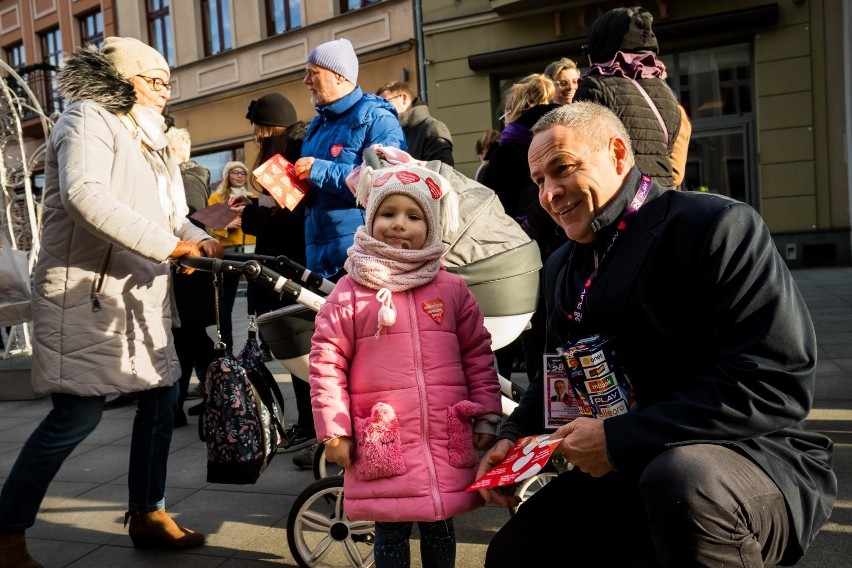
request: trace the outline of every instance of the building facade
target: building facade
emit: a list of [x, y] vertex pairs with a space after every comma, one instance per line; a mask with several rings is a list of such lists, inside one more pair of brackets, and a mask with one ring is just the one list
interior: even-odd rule
[[[211, 170], [213, 184], [219, 183], [225, 162], [237, 159], [252, 165], [256, 154], [251, 125], [244, 117], [250, 101], [275, 90], [293, 102], [300, 120], [309, 121], [315, 114], [302, 80], [308, 55], [317, 44], [344, 36], [352, 42], [360, 61], [359, 85], [370, 93], [389, 80], [407, 80], [417, 89], [417, 53], [411, 0], [153, 0], [123, 1], [105, 0], [0, 0], [0, 43], [6, 63], [22, 72], [48, 114], [62, 110], [64, 104], [52, 90], [51, 76], [66, 54], [86, 43], [96, 43], [111, 35], [134, 36], [161, 50], [172, 66], [172, 90], [169, 108], [177, 126], [187, 128], [192, 136], [193, 157]], [[34, 147], [44, 141], [36, 120], [30, 119]]]
[[[453, 134], [456, 168], [471, 176], [477, 168], [474, 142], [486, 128], [499, 128], [501, 93], [514, 81], [565, 55], [586, 66], [581, 50], [589, 25], [603, 12], [616, 6], [642, 4], [654, 14], [661, 58], [668, 68], [668, 81], [689, 114], [693, 128], [684, 188], [725, 194], [753, 205], [765, 218], [784, 258], [793, 267], [852, 263], [850, 237], [850, 181], [852, 177], [852, 114], [849, 109], [852, 86], [852, 0], [630, 0], [140, 0], [129, 3], [110, 0], [0, 0], [0, 43], [6, 63], [25, 70], [24, 76], [49, 113], [63, 107], [52, 88], [50, 70], [77, 46], [111, 35], [136, 36], [161, 50], [173, 65], [171, 113], [193, 135], [193, 157], [209, 168], [216, 184], [226, 161], [237, 159], [253, 165], [256, 154], [249, 123], [244, 117], [250, 101], [275, 90], [293, 101], [300, 119], [307, 121], [314, 116], [302, 78], [308, 53], [319, 43], [341, 37], [352, 40], [361, 63], [359, 83], [369, 93], [390, 80], [406, 80], [427, 99], [433, 115], [447, 124]], [[33, 146], [41, 143], [37, 119], [25, 121]]]
[[849, 42], [851, 29], [848, 0], [716, 0], [710, 3], [687, 0], [622, 1], [466, 0], [432, 0], [423, 4], [425, 81], [432, 113], [450, 126], [454, 137], [457, 168], [469, 174], [476, 170], [475, 140], [486, 128], [499, 127], [501, 93], [515, 80], [531, 72], [541, 72], [548, 63], [561, 57], [572, 57], [583, 70], [588, 64], [581, 51], [589, 25], [604, 11], [619, 6], [644, 5], [654, 16], [661, 58], [667, 66], [669, 83], [688, 112], [693, 126], [684, 188], [688, 190], [713, 191], [750, 203], [761, 212], [790, 267], [852, 263], [850, 248], [850, 184], [849, 115], [850, 81]]
[[166, 54], [173, 66], [171, 80], [173, 86], [169, 107], [177, 126], [190, 130], [193, 144], [193, 158], [210, 169], [214, 185], [220, 180], [224, 164], [235, 159], [252, 166], [257, 154], [250, 123], [244, 118], [250, 101], [270, 92], [279, 92], [293, 102], [300, 120], [308, 121], [315, 115], [306, 85], [302, 83], [307, 57], [317, 44], [343, 37], [352, 42], [360, 61], [359, 84], [365, 92], [372, 92], [389, 80], [409, 79], [416, 86], [417, 56], [411, 2], [407, 0], [147, 0], [148, 6], [143, 2], [117, 2], [117, 15], [121, 35], [144, 38]]

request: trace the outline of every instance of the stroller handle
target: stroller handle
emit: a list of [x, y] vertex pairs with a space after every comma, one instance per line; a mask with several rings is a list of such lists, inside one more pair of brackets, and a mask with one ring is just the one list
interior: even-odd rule
[[257, 261], [266, 266], [268, 266], [281, 273], [286, 277], [303, 283], [310, 288], [317, 290], [325, 294], [330, 293], [334, 287], [334, 283], [311, 271], [299, 263], [283, 255], [273, 256], [260, 255], [247, 253], [227, 253], [226, 260], [248, 261], [253, 260]]
[[184, 256], [177, 259], [179, 265], [198, 270], [215, 273], [228, 272], [244, 274], [248, 280], [257, 282], [282, 296], [286, 295], [295, 301], [317, 312], [325, 302], [324, 298], [297, 283], [291, 279], [286, 278], [277, 272], [265, 266], [256, 260], [238, 261], [198, 256]]

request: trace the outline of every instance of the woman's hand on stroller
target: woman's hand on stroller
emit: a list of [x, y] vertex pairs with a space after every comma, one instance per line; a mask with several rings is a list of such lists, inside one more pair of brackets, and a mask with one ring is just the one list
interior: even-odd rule
[[[479, 464], [475, 479], [478, 479], [494, 466], [504, 460], [507, 454], [515, 443], [506, 439], [501, 439], [484, 455]], [[486, 503], [493, 504], [507, 508], [516, 506], [520, 503], [520, 499], [513, 491], [511, 487], [501, 487], [492, 489], [482, 489], [478, 491]]]
[[[189, 241], [179, 241], [170, 255], [170, 259], [177, 259], [186, 256], [201, 256], [199, 248], [196, 243]], [[193, 273], [195, 269], [185, 266], [179, 266], [177, 272], [188, 275]]]
[[345, 468], [349, 468], [352, 463], [352, 458], [354, 446], [351, 436], [341, 436], [332, 439], [325, 442], [325, 456], [327, 461], [335, 463]]
[[203, 256], [213, 258], [223, 258], [224, 254], [224, 250], [220, 243], [215, 239], [207, 239], [200, 242], [198, 245], [199, 250]]

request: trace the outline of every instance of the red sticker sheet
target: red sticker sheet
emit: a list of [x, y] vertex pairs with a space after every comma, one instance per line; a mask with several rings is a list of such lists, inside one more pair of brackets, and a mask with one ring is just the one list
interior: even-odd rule
[[526, 437], [519, 439], [507, 454], [505, 459], [493, 467], [468, 487], [466, 491], [471, 491], [511, 485], [538, 474], [544, 467], [562, 439], [550, 439], [550, 434], [542, 434], [537, 436]]
[[276, 154], [253, 171], [256, 181], [273, 197], [280, 207], [293, 210], [298, 204], [307, 192], [307, 184], [298, 178], [293, 165], [280, 154]]

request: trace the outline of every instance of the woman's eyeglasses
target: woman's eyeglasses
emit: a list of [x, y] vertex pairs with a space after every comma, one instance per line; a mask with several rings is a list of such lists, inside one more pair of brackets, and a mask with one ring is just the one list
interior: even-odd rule
[[153, 91], [158, 92], [165, 88], [167, 92], [171, 92], [172, 88], [172, 84], [165, 81], [159, 78], [154, 78], [141, 75], [136, 75], [146, 81]]
[[231, 170], [231, 172], [230, 173], [235, 175], [244, 176], [246, 175], [246, 172], [241, 170]]

